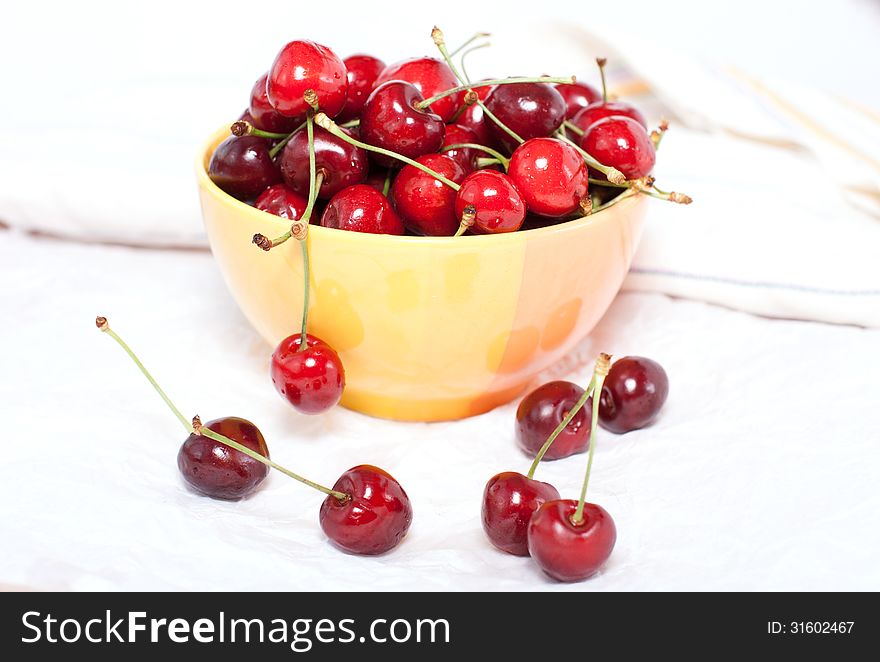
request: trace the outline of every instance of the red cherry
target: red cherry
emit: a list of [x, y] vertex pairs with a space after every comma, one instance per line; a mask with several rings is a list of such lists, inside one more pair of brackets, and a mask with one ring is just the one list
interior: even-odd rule
[[570, 145], [554, 138], [535, 138], [522, 144], [514, 151], [509, 164], [508, 172], [524, 198], [529, 209], [533, 213], [554, 218], [566, 216], [576, 211], [588, 192], [588, 173], [583, 157]]
[[321, 226], [332, 228], [378, 234], [404, 235], [405, 229], [403, 223], [389, 201], [379, 190], [368, 184], [358, 184], [342, 190], [330, 200], [321, 218]]
[[234, 197], [243, 200], [256, 197], [266, 188], [281, 181], [281, 173], [269, 154], [271, 142], [266, 139], [254, 136], [230, 136], [217, 147], [212, 155], [208, 168], [209, 177], [220, 188]]
[[277, 112], [270, 103], [266, 91], [268, 74], [264, 74], [257, 80], [252, 89], [248, 113], [249, 117], [245, 118], [250, 124], [263, 131], [279, 133], [288, 133], [294, 130], [299, 123], [297, 119], [285, 116]]
[[312, 90], [317, 94], [319, 109], [330, 117], [336, 116], [342, 109], [346, 102], [348, 85], [345, 64], [331, 49], [311, 41], [302, 40], [290, 42], [281, 49], [268, 73], [267, 94], [271, 105], [282, 115], [302, 120], [311, 108], [304, 98], [305, 91]]
[[[185, 480], [196, 490], [213, 498], [235, 500], [248, 496], [256, 490], [268, 474], [270, 468], [245, 454], [205, 436], [193, 433], [185, 440], [178, 453], [178, 467]], [[264, 456], [269, 457], [268, 449], [262, 434], [254, 424], [244, 419], [235, 417], [225, 417], [208, 422], [204, 427], [235, 441]]]
[[261, 210], [291, 221], [299, 219], [305, 211], [308, 203], [307, 199], [284, 184], [276, 184], [265, 189], [255, 201], [254, 206]]
[[[390, 196], [407, 229], [419, 234], [434, 236], [443, 236], [454, 235], [460, 224], [460, 218], [456, 216], [455, 205], [456, 191], [427, 173], [407, 164], [397, 176], [391, 188]], [[449, 157], [437, 153], [418, 157], [417, 162], [431, 169], [456, 183], [461, 183], [466, 175], [464, 169]]]
[[349, 499], [341, 500], [331, 495], [326, 498], [320, 509], [320, 524], [326, 535], [340, 548], [353, 554], [374, 555], [385, 553], [398, 545], [409, 529], [413, 514], [409, 498], [401, 486], [390, 474], [379, 468], [368, 465], [360, 465], [346, 471], [334, 484], [333, 489], [349, 495]]
[[[314, 127], [314, 142], [316, 170], [324, 174], [318, 194], [319, 198], [328, 199], [344, 188], [361, 182], [367, 175], [369, 164], [366, 151], [339, 138], [319, 127]], [[286, 144], [280, 156], [280, 168], [286, 183], [293, 189], [303, 195], [308, 195], [310, 184], [310, 171], [307, 129], [303, 128], [296, 132]], [[352, 131], [340, 129], [350, 135]]]
[[624, 174], [627, 179], [635, 179], [649, 175], [655, 163], [655, 149], [646, 130], [635, 120], [629, 117], [615, 116], [600, 120], [589, 127], [581, 140], [581, 147], [602, 164], [616, 168]]
[[[625, 116], [633, 119], [647, 129], [647, 124], [645, 119], [641, 112], [630, 104], [617, 101], [603, 102], [599, 101], [591, 104], [576, 114], [570, 121], [584, 132], [593, 124], [604, 118], [612, 116]], [[569, 131], [569, 137], [574, 140], [580, 137]]]
[[346, 68], [348, 87], [346, 103], [336, 120], [340, 124], [359, 117], [367, 98], [375, 85], [375, 81], [386, 66], [384, 62], [370, 55], [357, 54], [350, 56], [343, 61]]
[[[408, 82], [415, 86], [425, 99], [457, 86], [458, 82], [454, 74], [446, 63], [430, 57], [420, 57], [406, 60], [390, 65], [383, 70], [376, 80], [375, 88], [391, 80], [400, 80]], [[440, 99], [431, 105], [430, 110], [440, 116], [444, 122], [449, 121], [462, 103], [463, 92]]]
[[576, 82], [571, 84], [558, 84], [555, 86], [557, 90], [562, 96], [566, 104], [566, 119], [571, 119], [582, 109], [597, 101], [601, 101], [602, 95], [597, 89], [585, 83], [580, 82]]
[[[446, 126], [442, 147], [463, 143], [480, 144], [475, 133], [466, 127], [456, 124], [452, 124]], [[471, 148], [460, 148], [442, 152], [448, 157], [454, 160], [468, 173], [476, 169], [475, 161], [478, 156], [478, 152]]]
[[295, 334], [283, 339], [272, 355], [271, 366], [271, 377], [276, 390], [296, 409], [302, 413], [315, 414], [328, 410], [339, 402], [345, 385], [345, 372], [337, 353], [325, 342], [307, 333], [307, 348], [300, 349], [300, 334]]
[[528, 556], [527, 528], [534, 513], [546, 502], [560, 498], [559, 493], [552, 485], [531, 479], [517, 472], [504, 472], [492, 477], [487, 483], [484, 491], [482, 507], [482, 522], [484, 531], [492, 543], [501, 550], [520, 556]]
[[[414, 159], [422, 155], [436, 152], [440, 147], [444, 138], [445, 126], [441, 118], [436, 114], [416, 108], [415, 104], [423, 100], [422, 96], [413, 84], [401, 81], [390, 81], [375, 88], [367, 100], [361, 115], [361, 122], [359, 126], [361, 140], [371, 145], [393, 151], [404, 156]], [[400, 162], [392, 158], [377, 154], [371, 155], [377, 163], [386, 167], [399, 167]]]
[[604, 383], [599, 403], [599, 423], [605, 428], [613, 432], [622, 433], [644, 427], [649, 424], [656, 418], [668, 395], [668, 376], [660, 364], [648, 358], [635, 356], [626, 356], [613, 363]]
[[557, 580], [568, 582], [583, 580], [596, 573], [612, 552], [616, 539], [616, 527], [609, 513], [600, 506], [590, 503], [585, 504], [582, 521], [576, 524], [571, 521], [579, 503], [575, 500], [562, 499], [545, 502], [532, 517], [528, 527], [528, 547], [531, 555], [546, 574]]
[[[488, 95], [485, 103], [487, 108], [503, 123], [524, 140], [551, 135], [562, 123], [565, 118], [566, 104], [562, 96], [552, 85], [544, 83], [515, 83], [495, 86]], [[490, 127], [496, 139], [511, 152], [517, 145], [516, 141], [495, 123], [489, 120]]]
[[[574, 383], [563, 381], [553, 381], [539, 387], [530, 393], [521, 401], [516, 414], [516, 439], [519, 447], [531, 457], [535, 457], [552, 433], [583, 395], [584, 390]], [[587, 404], [581, 408], [553, 442], [543, 457], [544, 460], [554, 460], [585, 452], [589, 446], [591, 418], [591, 400], [587, 400]]]
[[479, 234], [489, 234], [513, 232], [520, 228], [526, 216], [526, 204], [512, 179], [506, 175], [493, 170], [480, 170], [473, 172], [464, 179], [455, 200], [455, 218], [461, 219], [465, 207], [471, 205], [477, 210], [472, 231]]

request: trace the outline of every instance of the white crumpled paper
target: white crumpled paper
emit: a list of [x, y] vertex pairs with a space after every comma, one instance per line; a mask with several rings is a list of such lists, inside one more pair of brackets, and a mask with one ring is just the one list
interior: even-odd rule
[[[563, 586], [545, 578], [532, 561], [495, 551], [482, 534], [479, 517], [482, 488], [490, 475], [503, 470], [525, 471], [529, 461], [515, 448], [512, 432], [515, 403], [466, 421], [440, 424], [403, 424], [373, 419], [339, 408], [317, 418], [296, 414], [274, 392], [266, 372], [271, 349], [251, 330], [228, 295], [209, 254], [79, 245], [0, 232], [0, 300], [6, 315], [0, 338], [0, 405], [4, 450], [0, 468], [0, 585], [38, 589], [293, 590], [382, 590], [879, 589], [880, 497], [877, 490], [880, 442], [876, 420], [880, 389], [880, 330], [766, 319], [654, 294], [622, 294], [593, 334], [561, 365], [547, 375], [586, 383], [596, 351], [645, 354], [661, 362], [669, 373], [672, 391], [660, 421], [651, 428], [621, 436], [600, 432], [589, 497], [614, 515], [620, 538], [603, 573], [584, 583]], [[328, 543], [317, 524], [322, 495], [275, 473], [252, 498], [236, 503], [214, 501], [189, 491], [178, 474], [175, 453], [186, 435], [117, 345], [94, 329], [95, 314], [106, 314], [186, 414], [243, 416], [260, 425], [275, 460], [329, 484], [346, 468], [364, 462], [380, 465], [400, 480], [412, 499], [416, 517], [402, 546], [380, 558], [362, 558], [341, 553]], [[538, 478], [555, 483], [565, 497], [577, 495], [586, 460], [583, 455], [540, 466]]]

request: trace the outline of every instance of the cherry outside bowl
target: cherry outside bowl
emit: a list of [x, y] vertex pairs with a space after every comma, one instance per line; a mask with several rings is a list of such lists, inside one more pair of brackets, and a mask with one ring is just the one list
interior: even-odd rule
[[[311, 225], [308, 238], [311, 261], [311, 299], [309, 331], [335, 347], [345, 365], [346, 385], [342, 405], [382, 418], [421, 421], [449, 420], [479, 414], [518, 397], [536, 374], [563, 357], [601, 318], [621, 286], [642, 233], [645, 197], [635, 196], [595, 215], [550, 227], [497, 235], [453, 237], [419, 237], [366, 234]], [[265, 253], [250, 242], [256, 232], [273, 238], [289, 229], [289, 223], [237, 200], [217, 188], [205, 171], [214, 147], [228, 136], [228, 126], [212, 135], [197, 160], [197, 174], [203, 217], [211, 248], [231, 292], [246, 317], [272, 347], [299, 328], [302, 299], [302, 255], [294, 240]]]

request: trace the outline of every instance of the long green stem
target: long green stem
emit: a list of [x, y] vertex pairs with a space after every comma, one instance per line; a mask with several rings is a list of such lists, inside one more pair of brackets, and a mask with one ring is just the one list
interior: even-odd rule
[[[492, 45], [487, 42], [473, 47], [463, 52], [460, 59], [461, 74], [466, 82], [470, 83], [471, 79], [468, 73], [466, 65], [467, 56], [473, 52], [490, 46]], [[480, 87], [480, 85], [475, 85], [475, 87]]]
[[616, 184], [623, 184], [626, 180], [625, 176], [620, 171], [613, 167], [602, 164], [577, 144], [566, 136], [563, 130], [558, 130], [555, 135], [558, 139], [571, 145], [584, 159], [586, 163], [590, 166], [606, 175], [609, 181]]
[[532, 479], [539, 464], [555, 440], [583, 407], [592, 394], [594, 383], [592, 379], [587, 388], [571, 410], [567, 413], [542, 446], [532, 462], [527, 475], [528, 478]]
[[[575, 81], [575, 77], [559, 77], [541, 76], [539, 77], [511, 77], [503, 79], [492, 79], [481, 82], [480, 86], [488, 86], [521, 83], [565, 83], [570, 84]], [[448, 89], [420, 102], [416, 103], [416, 107], [422, 109], [429, 107], [437, 101], [449, 96], [462, 92], [471, 90], [473, 86], [469, 82], [461, 85]]]
[[302, 253], [304, 292], [303, 293], [303, 305], [300, 343], [298, 351], [304, 351], [308, 346], [307, 334], [310, 293], [310, 265], [308, 245], [308, 236], [299, 241]]
[[563, 123], [563, 128], [567, 129], [579, 136], [584, 136], [585, 131], [571, 121], [566, 119]]
[[599, 415], [599, 406], [603, 384], [610, 367], [610, 355], [601, 352], [594, 368], [592, 395], [592, 412], [591, 431], [587, 467], [579, 501], [575, 512], [572, 516], [572, 523], [577, 525], [583, 522], [583, 514], [586, 496], [597, 439], [597, 427]]
[[509, 163], [509, 159], [495, 149], [475, 143], [456, 143], [451, 145], [445, 146], [441, 149], [441, 153], [457, 149], [473, 149], [485, 152], [491, 155], [507, 169]]
[[97, 317], [96, 324], [99, 329], [114, 339], [122, 348], [134, 362], [156, 391], [181, 423], [187, 430], [191, 431], [191, 427], [189, 421], [173, 403], [143, 364], [127, 344], [110, 327], [105, 317]]
[[607, 62], [607, 59], [601, 57], [596, 59], [597, 64], [600, 72], [602, 91], [603, 103], [607, 103], [608, 99], [607, 91], [607, 87], [605, 73], [605, 66]]
[[289, 476], [300, 482], [312, 487], [321, 492], [341, 500], [349, 499], [350, 495], [330, 489], [324, 486], [309, 480], [289, 470], [247, 447], [202, 425], [197, 416], [191, 423], [171, 401], [146, 368], [130, 348], [110, 327], [106, 318], [99, 316], [96, 320], [97, 327], [116, 341], [133, 361], [159, 394], [178, 419], [189, 434], [200, 434], [241, 452], [256, 460]]
[[450, 54], [453, 56], [464, 49], [472, 43], [478, 39], [487, 37], [491, 36], [490, 33], [481, 32], [477, 32], [471, 37], [458, 47]]
[[390, 168], [386, 173], [385, 179], [383, 185], [382, 194], [387, 197], [391, 186], [393, 177], [392, 176], [392, 172]]
[[437, 172], [407, 157], [392, 151], [362, 142], [350, 136], [340, 129], [328, 116], [323, 113], [318, 113], [315, 117], [315, 122], [322, 128], [339, 138], [366, 151], [370, 151], [390, 157], [403, 162], [416, 168], [430, 175], [456, 191], [460, 190], [460, 186], [456, 183]]
[[[312, 113], [308, 113], [306, 122], [309, 156], [309, 174], [310, 178], [308, 203], [301, 220], [310, 224], [310, 219], [319, 188], [323, 182], [323, 171], [319, 175], [316, 171], [316, 158], [314, 142], [314, 130]], [[304, 351], [308, 346], [307, 331], [310, 291], [310, 266], [308, 244], [308, 235], [306, 231], [303, 237], [299, 238], [302, 253], [303, 273], [303, 305], [301, 321], [301, 333], [299, 351]]]
[[483, 157], [478, 157], [476, 160], [476, 165], [477, 169], [483, 169], [490, 166], [495, 165], [503, 165], [499, 160], [495, 158]]

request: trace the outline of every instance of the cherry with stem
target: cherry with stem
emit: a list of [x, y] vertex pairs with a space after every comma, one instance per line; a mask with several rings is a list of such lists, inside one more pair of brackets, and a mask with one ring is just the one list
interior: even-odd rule
[[602, 164], [580, 146], [565, 135], [564, 130], [561, 130], [556, 133], [556, 138], [571, 145], [584, 159], [587, 165], [606, 175], [608, 181], [614, 184], [622, 184], [627, 181], [623, 173], [613, 167]]
[[[565, 77], [559, 77], [542, 76], [538, 77], [510, 77], [502, 79], [492, 79], [484, 81], [480, 81], [480, 87], [521, 83], [559, 83], [570, 84], [575, 82], [575, 76]], [[464, 91], [469, 93], [474, 86], [470, 83], [464, 83], [464, 84], [448, 89], [433, 96], [417, 103], [416, 107], [422, 109], [428, 108], [432, 104], [437, 101], [444, 98]]]

